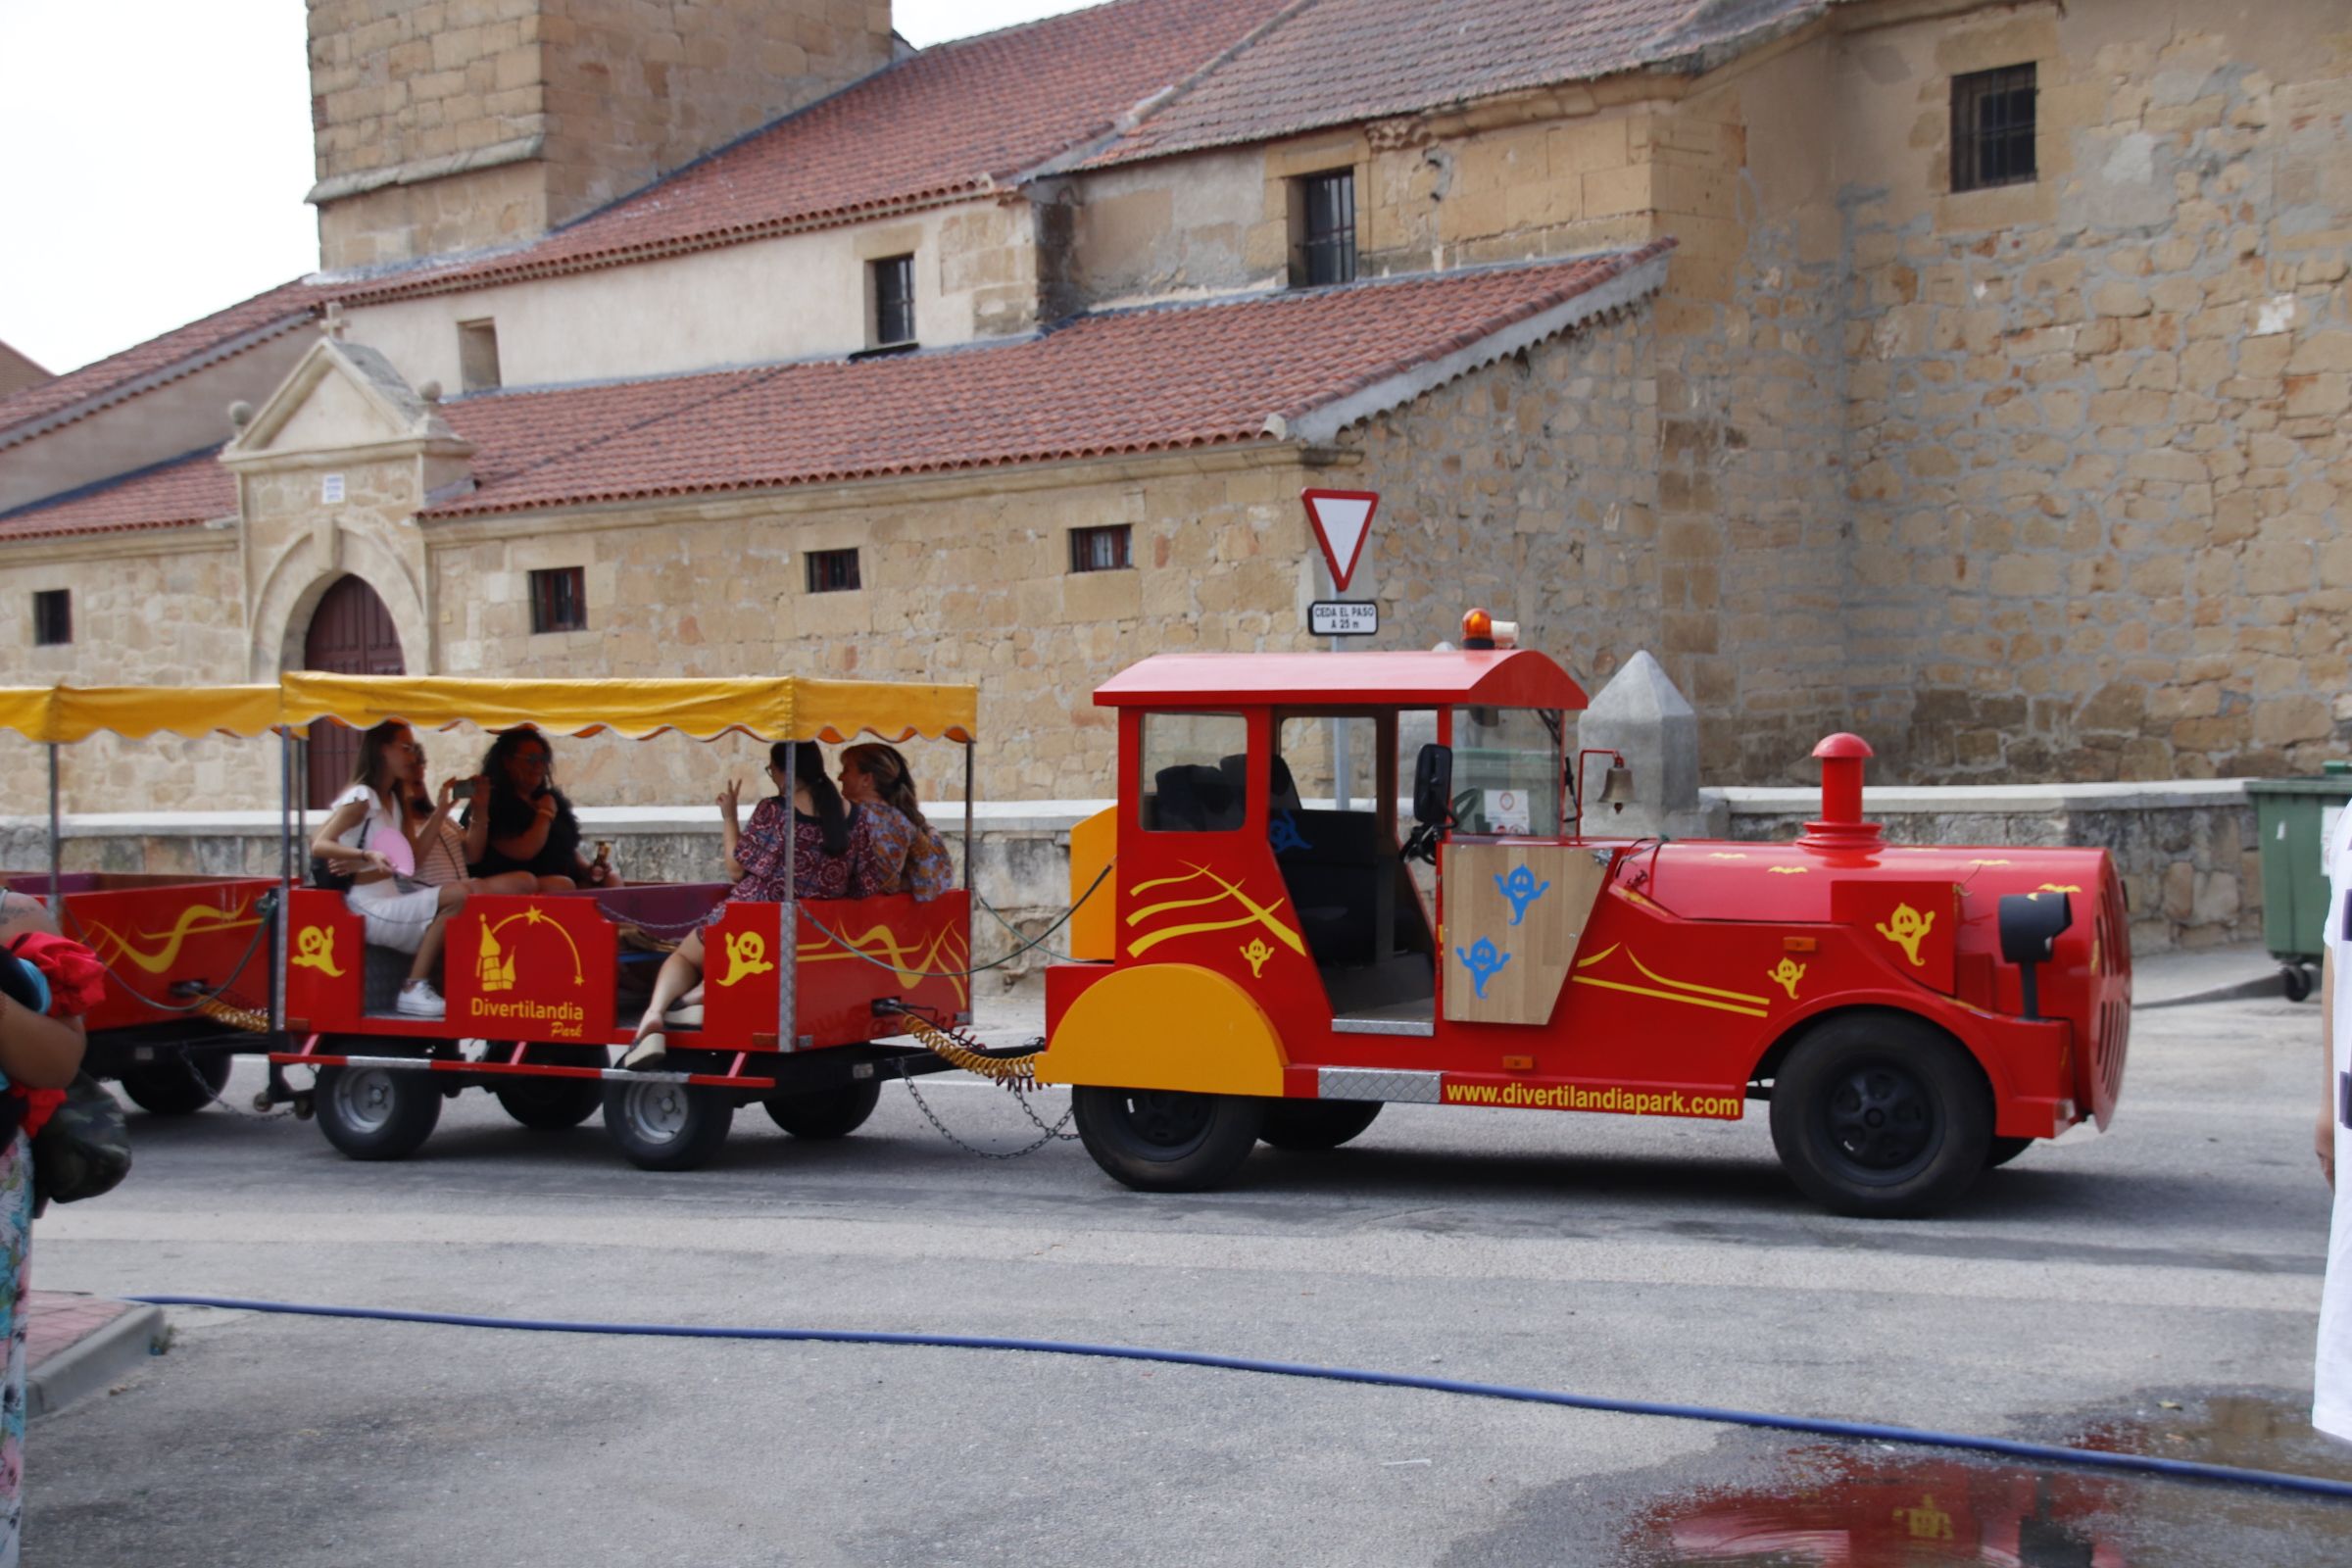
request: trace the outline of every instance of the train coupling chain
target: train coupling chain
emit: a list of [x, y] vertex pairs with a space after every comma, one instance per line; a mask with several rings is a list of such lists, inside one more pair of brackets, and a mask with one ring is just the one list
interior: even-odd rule
[[1032, 1039], [1016, 1054], [993, 1054], [957, 1025], [941, 1024], [903, 1007], [896, 1009], [908, 1034], [926, 1049], [953, 1065], [993, 1081], [1009, 1092], [1025, 1117], [1039, 1130], [1039, 1136], [1022, 1147], [1006, 1151], [983, 1149], [951, 1132], [925, 1099], [911, 1076], [902, 1079], [924, 1117], [941, 1136], [963, 1151], [991, 1159], [1010, 1159], [1033, 1152], [1055, 1141], [1074, 1141], [1078, 1135], [1066, 1130], [1075, 1109], [1067, 1109], [1055, 1123], [1047, 1123], [1030, 1103], [1028, 1095], [1038, 1087], [1034, 1075], [1034, 1058], [1046, 1046], [1043, 1036]]

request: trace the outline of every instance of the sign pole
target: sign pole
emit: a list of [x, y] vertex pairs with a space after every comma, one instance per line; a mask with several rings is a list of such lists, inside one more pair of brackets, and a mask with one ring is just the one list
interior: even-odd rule
[[[1346, 811], [1351, 808], [1352, 795], [1352, 761], [1349, 746], [1349, 721], [1343, 717], [1334, 717], [1331, 721], [1331, 742], [1334, 752], [1334, 779], [1338, 809]], [[1336, 653], [1344, 650], [1346, 639], [1335, 634], [1330, 640], [1331, 650]], [[1335, 581], [1332, 585], [1332, 596], [1336, 601], [1340, 591]], [[1332, 581], [1328, 561], [1326, 566], [1326, 582]]]

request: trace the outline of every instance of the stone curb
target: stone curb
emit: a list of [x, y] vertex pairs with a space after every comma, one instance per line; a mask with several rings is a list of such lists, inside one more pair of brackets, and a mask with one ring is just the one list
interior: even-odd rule
[[150, 1304], [133, 1304], [129, 1310], [27, 1371], [26, 1406], [28, 1417], [55, 1413], [103, 1389], [168, 1346], [170, 1337], [163, 1308]]

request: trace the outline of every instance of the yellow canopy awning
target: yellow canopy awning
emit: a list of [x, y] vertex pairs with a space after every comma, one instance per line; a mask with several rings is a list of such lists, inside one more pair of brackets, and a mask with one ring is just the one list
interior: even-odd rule
[[191, 687], [112, 686], [104, 687], [57, 686], [50, 711], [50, 733], [43, 738], [62, 743], [77, 742], [103, 730], [136, 740], [165, 732], [191, 738], [214, 732], [249, 737], [265, 734], [279, 723], [281, 697], [277, 685], [245, 685]]
[[813, 680], [789, 677], [612, 680], [510, 680], [446, 677], [367, 676], [289, 671], [282, 679], [282, 721], [301, 726], [325, 717], [362, 729], [393, 717], [428, 729], [467, 723], [494, 730], [530, 724], [553, 733], [584, 737], [608, 730], [635, 739], [675, 731], [703, 741], [735, 732], [763, 740], [846, 740], [863, 731], [893, 741], [917, 737], [968, 741], [976, 734], [977, 688], [966, 685]]
[[220, 731], [249, 737], [267, 732], [279, 721], [280, 692], [275, 684], [206, 687], [88, 687], [0, 688], [0, 725], [34, 741], [61, 744], [76, 743], [104, 730], [136, 740], [168, 731], [188, 738]]
[[6, 728], [34, 741], [49, 740], [50, 717], [54, 689], [47, 687], [30, 688], [0, 688], [0, 728]]

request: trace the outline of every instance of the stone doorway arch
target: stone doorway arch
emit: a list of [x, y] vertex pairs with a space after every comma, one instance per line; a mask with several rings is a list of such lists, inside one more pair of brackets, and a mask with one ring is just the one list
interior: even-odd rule
[[[318, 601], [304, 636], [302, 668], [335, 673], [399, 675], [407, 672], [397, 625], [382, 600], [363, 577], [347, 574], [332, 583]], [[308, 788], [310, 807], [324, 808], [347, 785], [358, 752], [359, 734], [345, 727], [330, 723], [315, 726], [309, 746]]]

